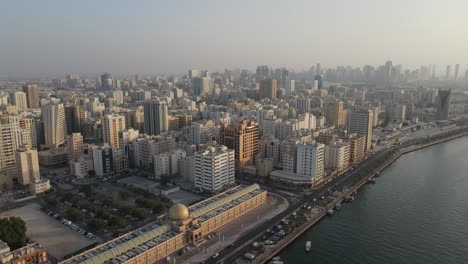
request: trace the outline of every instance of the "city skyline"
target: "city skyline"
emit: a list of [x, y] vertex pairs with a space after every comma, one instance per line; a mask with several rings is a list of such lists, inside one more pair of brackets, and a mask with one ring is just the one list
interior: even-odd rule
[[[32, 2], [27, 5], [12, 2], [4, 5], [5, 14], [0, 20], [5, 26], [0, 31], [4, 40], [0, 53], [0, 78], [37, 77], [75, 72], [84, 75], [96, 72], [110, 72], [117, 74], [140, 72], [151, 74], [184, 73], [189, 68], [206, 68], [216, 72], [227, 68], [244, 68], [253, 69], [260, 64], [289, 68], [300, 71], [320, 62], [325, 67], [334, 67], [340, 65], [362, 66], [366, 64], [377, 65], [388, 59], [411, 68], [435, 64], [439, 75], [444, 73], [446, 65], [460, 64], [461, 76], [468, 63], [468, 55], [463, 48], [468, 45], [468, 39], [454, 29], [468, 26], [463, 10], [467, 10], [468, 2], [451, 0], [449, 4], [436, 1], [393, 1], [389, 3], [379, 3], [367, 0], [361, 0], [350, 3], [338, 1], [322, 2], [295, 1], [286, 3], [266, 1], [246, 2], [223, 2], [205, 1], [201, 3], [158, 3], [143, 1], [136, 4], [122, 1], [102, 2], [81, 1], [74, 4], [66, 4], [55, 1]], [[22, 19], [17, 19], [17, 14], [21, 14]], [[242, 12], [243, 19], [237, 19]]]

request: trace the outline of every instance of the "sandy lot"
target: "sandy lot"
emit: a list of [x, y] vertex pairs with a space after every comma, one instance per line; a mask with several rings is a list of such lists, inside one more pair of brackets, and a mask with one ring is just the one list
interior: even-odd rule
[[5, 217], [14, 216], [22, 218], [26, 222], [27, 228], [27, 236], [31, 239], [43, 245], [51, 255], [58, 259], [61, 259], [68, 254], [72, 253], [97, 241], [95, 240], [91, 240], [70, 229], [53, 218], [40, 211], [40, 205], [33, 203], [22, 207], [0, 213], [0, 217]]

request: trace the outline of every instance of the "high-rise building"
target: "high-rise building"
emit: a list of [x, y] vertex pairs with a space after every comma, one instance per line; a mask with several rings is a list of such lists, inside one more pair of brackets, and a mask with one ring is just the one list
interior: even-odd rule
[[22, 185], [28, 185], [35, 182], [40, 180], [40, 174], [39, 167], [38, 154], [36, 149], [27, 148], [26, 146], [21, 146], [16, 152], [16, 162], [18, 182]]
[[107, 73], [105, 73], [101, 75], [101, 87], [104, 89], [109, 89], [113, 87], [113, 82], [112, 75]]
[[30, 108], [35, 109], [40, 108], [40, 101], [38, 89], [36, 85], [32, 84], [26, 84], [24, 85], [23, 86], [23, 92], [27, 93], [26, 94], [27, 100], [27, 104], [28, 108]]
[[109, 114], [111, 115], [106, 115], [103, 120], [103, 140], [104, 142], [109, 144], [111, 147], [115, 148], [119, 148], [119, 140], [118, 133], [121, 131], [125, 130], [125, 119], [123, 116], [116, 114]]
[[349, 112], [348, 117], [348, 134], [355, 133], [359, 136], [366, 136], [366, 142], [365, 149], [370, 150], [372, 142], [372, 136], [373, 118], [373, 114], [372, 110], [364, 109], [358, 110], [353, 110]]
[[259, 128], [257, 124], [252, 121], [248, 121], [244, 120], [237, 124], [233, 125], [228, 125], [224, 123], [221, 125], [220, 136], [220, 143], [225, 146], [235, 151], [236, 169], [241, 170], [247, 165], [253, 165], [255, 161], [255, 157], [259, 151]]
[[235, 157], [234, 150], [229, 149], [225, 146], [208, 146], [206, 150], [197, 152], [195, 154], [195, 187], [207, 192], [214, 193], [221, 191], [234, 184], [235, 184]]
[[83, 106], [79, 105], [67, 105], [69, 106], [65, 106], [65, 117], [67, 129], [67, 135], [69, 135], [73, 133], [76, 133], [81, 132], [81, 124], [84, 122], [85, 118], [85, 110]]
[[102, 145], [104, 146], [94, 147], [92, 150], [93, 159], [95, 172], [97, 177], [111, 176], [114, 172], [114, 167], [113, 150], [111, 146], [107, 144]]
[[451, 76], [451, 65], [447, 65], [446, 67], [446, 71], [445, 78], [446, 80], [450, 80]]
[[21, 110], [27, 109], [28, 108], [27, 101], [26, 93], [22, 92], [15, 92], [11, 94], [11, 100], [12, 104], [16, 106], [18, 111]]
[[19, 118], [15, 116], [7, 115], [0, 115], [0, 170], [9, 167], [14, 167], [15, 163], [15, 154], [17, 149], [23, 144], [22, 141], [21, 131], [19, 123]]
[[350, 152], [349, 144], [335, 141], [331, 141], [328, 145], [325, 146], [324, 155], [324, 164], [326, 169], [338, 170], [339, 171], [344, 169], [348, 167], [349, 162], [350, 158]]
[[39, 134], [36, 128], [36, 119], [34, 118], [20, 118], [19, 120], [21, 131], [22, 129], [22, 144], [28, 146], [26, 147], [34, 148], [38, 149], [38, 136]]
[[123, 91], [121, 90], [116, 90], [114, 91], [113, 92], [113, 96], [114, 102], [118, 105], [119, 105], [123, 104], [124, 100], [124, 98]]
[[144, 124], [145, 134], [152, 135], [158, 135], [165, 131], [168, 131], [169, 127], [168, 118], [168, 109], [167, 105], [165, 101], [154, 100], [152, 101], [146, 101], [144, 104]]
[[459, 66], [461, 65], [457, 64], [455, 65], [454, 80], [458, 80], [459, 70]]
[[340, 100], [334, 100], [326, 102], [325, 101], [324, 108], [324, 114], [325, 118], [329, 125], [331, 125], [337, 127], [343, 127], [345, 123], [345, 113], [343, 109], [343, 102]]
[[389, 117], [391, 121], [405, 121], [406, 119], [406, 105], [402, 104], [393, 104], [389, 106], [388, 113]]
[[290, 96], [295, 93], [295, 80], [289, 80], [289, 82], [287, 82], [285, 92], [286, 96]]
[[443, 90], [439, 89], [438, 93], [437, 108], [436, 118], [439, 120], [448, 120], [449, 118], [449, 113], [451, 94], [451, 90]]
[[315, 142], [311, 143], [305, 143], [296, 145], [297, 151], [296, 164], [297, 176], [311, 178], [312, 181], [316, 181], [321, 179], [324, 174], [324, 149], [325, 145], [318, 143]]
[[68, 160], [71, 161], [79, 158], [83, 155], [84, 151], [83, 144], [83, 136], [79, 133], [72, 133], [71, 135], [67, 136], [67, 144]]
[[259, 99], [263, 99], [265, 98], [272, 99], [270, 100], [276, 99], [277, 89], [277, 81], [274, 79], [264, 79], [266, 80], [261, 80], [260, 82]]
[[51, 104], [41, 105], [41, 117], [43, 125], [44, 137], [44, 143], [47, 148], [55, 148], [65, 143], [66, 128], [65, 119], [65, 113], [63, 104], [59, 103], [49, 103]]

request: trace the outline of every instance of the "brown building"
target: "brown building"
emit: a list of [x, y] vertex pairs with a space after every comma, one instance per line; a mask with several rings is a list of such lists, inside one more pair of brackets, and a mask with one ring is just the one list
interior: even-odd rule
[[270, 100], [276, 99], [277, 95], [277, 80], [273, 79], [267, 79], [260, 81], [259, 98], [260, 100], [266, 98], [272, 99]]
[[69, 135], [73, 133], [81, 132], [81, 126], [84, 121], [85, 117], [85, 110], [83, 106], [77, 105], [67, 105], [69, 106], [65, 106], [65, 121], [67, 129], [67, 135]]
[[40, 108], [40, 102], [38, 88], [36, 85], [32, 84], [27, 84], [23, 85], [23, 92], [27, 93], [26, 94], [28, 108], [32, 108], [37, 109], [35, 108]]
[[233, 125], [222, 124], [220, 132], [220, 144], [224, 145], [231, 149], [235, 149], [236, 170], [241, 170], [247, 165], [253, 165], [255, 162], [255, 157], [259, 151], [259, 128], [257, 124], [253, 121], [248, 121], [244, 120], [237, 124]]
[[168, 120], [169, 130], [170, 131], [175, 131], [179, 130], [179, 118], [175, 116], [169, 116]]
[[186, 126], [190, 126], [192, 122], [192, 116], [187, 114], [180, 114], [182, 115], [177, 115], [179, 122], [179, 128], [185, 128]]
[[329, 101], [324, 103], [324, 105], [323, 109], [324, 115], [328, 124], [333, 126], [342, 128], [345, 124], [345, 112], [343, 109], [343, 102], [340, 100], [332, 100], [334, 101]]
[[40, 244], [36, 243], [27, 245], [21, 248], [12, 251], [7, 247], [1, 245], [5, 244], [0, 240], [0, 263], [5, 264], [21, 264], [25, 263], [30, 264], [43, 264], [48, 263], [47, 253], [46, 249], [41, 246]]
[[366, 136], [362, 136], [360, 137], [355, 133], [348, 135], [349, 142], [349, 146], [350, 150], [349, 152], [350, 162], [357, 162], [363, 159], [365, 155], [366, 151]]

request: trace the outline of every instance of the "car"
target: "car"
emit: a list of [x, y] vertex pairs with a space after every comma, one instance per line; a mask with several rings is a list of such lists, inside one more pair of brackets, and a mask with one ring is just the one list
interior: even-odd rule
[[219, 253], [215, 253], [212, 257], [214, 259], [216, 259], [219, 255]]

